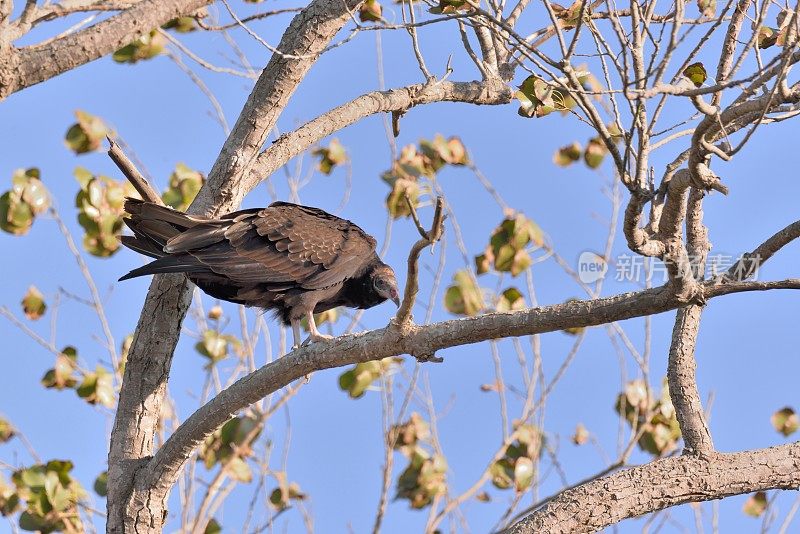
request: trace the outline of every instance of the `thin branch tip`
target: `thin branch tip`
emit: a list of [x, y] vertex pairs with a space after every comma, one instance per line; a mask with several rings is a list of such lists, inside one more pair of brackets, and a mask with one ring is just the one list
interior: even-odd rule
[[135, 165], [127, 156], [115, 141], [110, 136], [106, 136], [109, 143], [108, 155], [118, 168], [132, 185], [143, 199], [160, 205], [164, 205], [161, 197]]

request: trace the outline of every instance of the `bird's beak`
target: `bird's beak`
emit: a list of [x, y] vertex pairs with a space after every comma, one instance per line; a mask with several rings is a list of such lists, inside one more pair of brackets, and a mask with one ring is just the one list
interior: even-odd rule
[[395, 296], [392, 300], [396, 305], [399, 309], [400, 305], [400, 301], [399, 297]]

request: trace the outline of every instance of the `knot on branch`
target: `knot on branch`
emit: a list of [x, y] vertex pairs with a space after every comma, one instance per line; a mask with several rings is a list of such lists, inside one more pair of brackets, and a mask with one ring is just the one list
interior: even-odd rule
[[706, 191], [715, 190], [725, 195], [729, 194], [729, 189], [721, 183], [720, 177], [713, 172], [708, 166], [707, 164], [701, 162], [693, 166], [691, 174], [691, 185], [697, 189]]
[[426, 362], [435, 363], [443, 363], [443, 358], [437, 356], [433, 353], [428, 354], [424, 353], [422, 354], [411, 354], [418, 362], [423, 363], [428, 363]]

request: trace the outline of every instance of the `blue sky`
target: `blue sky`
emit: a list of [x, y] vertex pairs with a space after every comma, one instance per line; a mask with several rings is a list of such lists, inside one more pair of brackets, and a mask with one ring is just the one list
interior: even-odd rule
[[[177, 162], [208, 172], [225, 138], [204, 95], [167, 57], [161, 57], [130, 67], [105, 58], [10, 97], [0, 107], [0, 190], [7, 190], [14, 169], [37, 166], [70, 230], [81, 237], [73, 201], [78, 188], [72, 172], [76, 165], [120, 179], [119, 173], [102, 152], [76, 157], [62, 143], [77, 108], [100, 116], [118, 132], [162, 188]], [[581, 252], [604, 247], [610, 206], [602, 191], [610, 182], [608, 164], [595, 173], [578, 164], [563, 170], [551, 162], [553, 151], [574, 140], [585, 142], [592, 134], [577, 121], [556, 115], [530, 121], [516, 115], [516, 104], [480, 108], [448, 103], [413, 109], [402, 119], [399, 147], [441, 134], [460, 136], [475, 162], [509, 204], [539, 223], [561, 256], [574, 266]], [[790, 291], [726, 296], [712, 300], [705, 311], [697, 348], [700, 395], [714, 397], [710, 426], [718, 449], [726, 452], [775, 445], [787, 441], [770, 427], [769, 416], [784, 405], [800, 406], [796, 380], [800, 375], [799, 300]], [[377, 502], [382, 456], [380, 395], [372, 391], [359, 400], [351, 400], [337, 388], [338, 369], [317, 373], [290, 403], [291, 441], [287, 472], [309, 494], [318, 532], [364, 532], [371, 528]], [[71, 458], [78, 478], [87, 488], [105, 465], [111, 419], [107, 411], [91, 408], [71, 393], [43, 389], [38, 380], [52, 365], [52, 356], [2, 318], [0, 412], [22, 430], [43, 458]], [[714, 193], [704, 204], [714, 253], [738, 256], [797, 218], [798, 126], [788, 121], [763, 128], [731, 164], [713, 163], [732, 192], [727, 198]], [[480, 391], [480, 385], [495, 379], [488, 343], [442, 351], [445, 363], [424, 365], [438, 410], [440, 439], [451, 469], [448, 476], [456, 493], [468, 488], [481, 472], [501, 440], [497, 395]], [[569, 439], [579, 421], [586, 425], [610, 456], [615, 453], [618, 419], [612, 405], [621, 387], [618, 357], [603, 328], [593, 328], [548, 403], [544, 429], [571, 484], [605, 467], [604, 461], [590, 445], [575, 447]], [[87, 297], [86, 286], [53, 221], [41, 218], [26, 237], [0, 236], [3, 254], [0, 302], [21, 315], [18, 302], [33, 283], [51, 300], [60, 287]], [[365, 31], [351, 43], [324, 55], [303, 82], [278, 123], [284, 132], [364, 92], [377, 89], [375, 34]], [[336, 134], [352, 160], [353, 195], [342, 213], [383, 242], [386, 217], [382, 201], [389, 190], [379, 176], [391, 163], [381, 117], [375, 116]], [[480, 254], [503, 214], [468, 169], [444, 169], [438, 178], [460, 225], [469, 255]], [[142, 262], [133, 252], [123, 250], [108, 260], [85, 256], [103, 296], [117, 342], [134, 329], [149, 279], [115, 283], [118, 277]], [[96, 318], [80, 303], [64, 301], [59, 312], [56, 346], [73, 345], [91, 366], [107, 357], [95, 338], [101, 331]], [[205, 362], [193, 349], [194, 340], [183, 338], [176, 353], [169, 387], [184, 418], [196, 408]], [[455, 25], [422, 32], [421, 44], [431, 70], [442, 74], [449, 54], [454, 53], [452, 81], [474, 80], [476, 73], [461, 52]], [[383, 33], [384, 66], [387, 88], [421, 82], [405, 32]], [[552, 259], [533, 266], [538, 300], [543, 306], [585, 295]], [[249, 91], [249, 80], [197, 70], [219, 99], [232, 125]], [[344, 171], [338, 168], [330, 177], [317, 173], [299, 195], [303, 203], [334, 211], [344, 188]], [[487, 486], [492, 505], [471, 500], [462, 507], [473, 532], [486, 532], [496, 522], [512, 495]], [[653, 317], [651, 373], [656, 388], [664, 372], [674, 312]], [[399, 501], [390, 502], [383, 532], [420, 532], [428, 516]], [[387, 258], [403, 282], [405, 257], [417, 234], [409, 220], [395, 222]], [[544, 374], [551, 379], [575, 339], [558, 331], [542, 337]], [[752, 532], [761, 522], [741, 514], [742, 496], [720, 504], [721, 532]], [[794, 243], [777, 255], [759, 275], [765, 280], [797, 276], [798, 247]], [[222, 36], [192, 35], [178, 37], [211, 61], [224, 66]], [[253, 487], [238, 488], [218, 519], [224, 525], [239, 525]], [[451, 227], [447, 227], [445, 285], [463, 264]], [[510, 340], [499, 345], [507, 381], [522, 384]], [[267, 434], [280, 452], [287, 432], [287, 415], [280, 411], [268, 424]], [[422, 299], [426, 301], [442, 247], [434, 256], [423, 254]], [[387, 303], [365, 313], [363, 324], [370, 328], [384, 326], [394, 310]], [[263, 66], [270, 56], [258, 43], [235, 34], [253, 64]], [[686, 137], [652, 155], [656, 173], [689, 142]], [[0, 446], [0, 459], [15, 466], [31, 460], [17, 444]], [[287, 18], [253, 25], [269, 42], [276, 43]], [[556, 492], [562, 485], [546, 459], [540, 497]], [[643, 348], [643, 319], [621, 323], [639, 350]], [[303, 528], [297, 513], [289, 510], [276, 525], [293, 533]], [[246, 197], [246, 206], [266, 205], [270, 198], [263, 184]], [[689, 508], [674, 511], [674, 518], [690, 531], [695, 530]], [[603, 295], [636, 289], [634, 285], [607, 280]], [[678, 101], [664, 120], [685, 118], [690, 107]], [[781, 520], [796, 496], [787, 493], [776, 500]], [[272, 180], [281, 199], [289, 195], [282, 171]], [[644, 519], [623, 522], [618, 532], [640, 532]], [[51, 313], [31, 327], [47, 338]], [[441, 287], [433, 320], [451, 318], [441, 305]], [[614, 254], [629, 254], [619, 231]], [[630, 378], [637, 373], [629, 354], [625, 363]], [[706, 529], [710, 529], [710, 504], [703, 505]], [[636, 452], [631, 461], [646, 462], [649, 456]], [[396, 454], [395, 477], [405, 462]], [[407, 357], [403, 367], [409, 374], [415, 365]], [[668, 522], [661, 532], [682, 531]], [[525, 280], [505, 281], [524, 289]], [[278, 326], [269, 322], [274, 339]], [[177, 513], [175, 494], [170, 509]]]

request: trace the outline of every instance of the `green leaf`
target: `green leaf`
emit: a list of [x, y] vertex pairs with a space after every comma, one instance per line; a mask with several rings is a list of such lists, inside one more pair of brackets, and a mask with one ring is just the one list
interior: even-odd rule
[[394, 449], [403, 451], [408, 457], [420, 442], [430, 439], [431, 434], [429, 424], [416, 412], [412, 412], [408, 420], [404, 423], [392, 426], [389, 432], [389, 442], [393, 444]]
[[382, 18], [382, 5], [376, 0], [366, 0], [359, 9], [359, 20], [362, 22], [379, 22]]
[[778, 43], [778, 39], [780, 34], [778, 29], [764, 26], [761, 26], [758, 31], [756, 42], [759, 49], [766, 49], [771, 47]]
[[572, 144], [562, 147], [556, 151], [553, 157], [553, 160], [555, 164], [562, 167], [566, 167], [580, 159], [582, 151], [581, 145], [577, 142], [573, 142]]
[[[571, 6], [567, 8], [555, 3], [552, 4], [552, 8], [556, 18], [560, 20], [559, 25], [565, 30], [570, 30], [576, 27], [580, 19], [582, 0], [575, 0]], [[590, 10], [588, 4], [584, 10], [584, 15], [588, 15]]]
[[759, 517], [763, 514], [767, 507], [767, 497], [766, 492], [760, 491], [753, 494], [751, 494], [744, 504], [742, 511], [747, 515], [754, 517]]
[[281, 488], [277, 488], [271, 492], [269, 499], [270, 504], [278, 510], [284, 510], [288, 505], [288, 499], [284, 498], [284, 493]]
[[156, 29], [114, 52], [112, 58], [115, 62], [133, 64], [143, 60], [151, 59], [163, 53], [166, 44], [166, 40]]
[[162, 25], [162, 28], [167, 30], [171, 29], [179, 33], [189, 33], [194, 31], [198, 28], [194, 17], [190, 17], [180, 17], [173, 19]]
[[24, 314], [29, 320], [38, 320], [43, 316], [47, 308], [43, 295], [35, 286], [31, 285], [28, 289], [21, 302]]
[[556, 111], [567, 111], [576, 105], [573, 98], [562, 90], [535, 75], [530, 75], [523, 81], [515, 95], [520, 102], [519, 115], [527, 118], [542, 117]]
[[603, 141], [598, 138], [594, 138], [589, 141], [584, 152], [584, 161], [587, 166], [593, 169], [599, 168], [608, 152], [608, 150]]
[[75, 168], [74, 174], [81, 187], [76, 196], [75, 203], [79, 210], [78, 215], [78, 222], [86, 232], [82, 240], [84, 248], [90, 253], [98, 257], [109, 257], [118, 251], [120, 246], [119, 239], [123, 227], [122, 216], [125, 196], [138, 197], [138, 193], [127, 182], [123, 184], [104, 176], [94, 176], [84, 168]]
[[226, 463], [225, 468], [231, 477], [231, 478], [240, 482], [248, 483], [252, 481], [252, 472], [249, 466], [245, 461], [238, 457], [234, 457], [230, 461]]
[[182, 163], [178, 163], [170, 176], [168, 189], [162, 194], [162, 199], [165, 204], [179, 211], [186, 211], [189, 207], [205, 181], [205, 177], [201, 173], [190, 168]]
[[100, 148], [102, 141], [111, 133], [102, 120], [98, 117], [83, 111], [78, 110], [74, 113], [78, 121], [70, 127], [65, 136], [65, 144], [77, 154], [82, 154], [94, 151]]
[[78, 387], [76, 391], [79, 397], [83, 399], [90, 404], [95, 404], [99, 403], [104, 406], [111, 408], [115, 406], [115, 396], [113, 386], [112, 375], [107, 371], [102, 366], [98, 365], [94, 373], [86, 373], [81, 384]]
[[496, 311], [501, 312], [506, 312], [524, 309], [526, 305], [523, 295], [518, 289], [511, 287], [502, 292], [498, 300], [496, 307]]
[[371, 361], [358, 364], [351, 369], [343, 373], [339, 378], [339, 386], [343, 391], [347, 391], [349, 396], [354, 399], [362, 397], [370, 386], [374, 382], [384, 373], [392, 368], [395, 364], [401, 360], [393, 357], [389, 357], [378, 361]]
[[218, 521], [216, 519], [212, 518], [208, 523], [204, 531], [204, 534], [221, 534], [222, 528]]
[[40, 180], [40, 170], [35, 168], [17, 169], [12, 176], [12, 188], [0, 196], [0, 229], [13, 235], [23, 235], [28, 232], [36, 216], [47, 210], [50, 205], [50, 194]]
[[96, 478], [93, 485], [94, 490], [99, 496], [103, 497], [107, 496], [107, 491], [108, 475], [107, 471], [102, 471]]
[[786, 438], [795, 432], [800, 428], [800, 420], [795, 410], [787, 406], [775, 412], [771, 417], [771, 422], [776, 431], [780, 433]]
[[447, 463], [443, 457], [436, 455], [432, 456], [419, 446], [409, 452], [409, 464], [398, 478], [396, 498], [408, 499], [410, 506], [414, 509], [421, 509], [429, 505], [435, 497], [444, 494], [446, 490], [446, 479]]
[[20, 169], [15, 172], [15, 174], [24, 172], [26, 178], [24, 187], [22, 191], [22, 200], [27, 204], [34, 215], [38, 215], [46, 211], [50, 205], [50, 197], [48, 191], [41, 181], [39, 169], [35, 168], [30, 168], [24, 171]]
[[467, 270], [460, 270], [455, 273], [454, 278], [454, 282], [445, 292], [444, 302], [445, 308], [452, 314], [472, 316], [476, 315], [485, 309], [485, 305], [482, 290], [473, 279], [473, 278]]
[[238, 339], [233, 336], [228, 335], [224, 335], [214, 330], [206, 330], [203, 334], [202, 340], [195, 344], [195, 348], [199, 353], [210, 360], [209, 365], [215, 364], [225, 358], [229, 355], [229, 347], [233, 346], [238, 348], [240, 343]]
[[[338, 308], [334, 308], [318, 314], [314, 314], [315, 325], [319, 326], [325, 323], [334, 324], [337, 322], [339, 313]], [[304, 317], [301, 321], [301, 327], [304, 331], [309, 332], [308, 320]]]
[[697, 5], [700, 12], [703, 17], [711, 18], [715, 16], [716, 10], [717, 0], [697, 0]]
[[492, 484], [499, 489], [509, 489], [514, 483], [514, 472], [507, 459], [504, 458], [493, 463], [490, 468], [490, 474], [492, 478]]
[[531, 459], [523, 456], [516, 460], [514, 468], [514, 477], [515, 487], [518, 492], [523, 492], [530, 486], [534, 475], [534, 465]]
[[61, 481], [58, 474], [53, 471], [48, 471], [46, 476], [45, 485], [45, 493], [51, 506], [52, 506], [55, 511], [61, 512], [67, 509], [72, 504], [71, 499], [71, 493], [61, 485]]
[[473, 9], [471, 5], [464, 0], [439, 0], [439, 4], [429, 9], [429, 12], [433, 14], [452, 14], [461, 11], [466, 12]]
[[[347, 154], [345, 149], [337, 139], [332, 139], [327, 147], [320, 147], [312, 152], [313, 155], [320, 157], [318, 168], [323, 174], [330, 175], [332, 171], [336, 166], [344, 163], [347, 159]], [[367, 5], [365, 2], [361, 8]]]
[[28, 511], [24, 511], [19, 518], [19, 526], [22, 530], [35, 532], [36, 531], [50, 531], [46, 529], [47, 523], [40, 517], [33, 515]]
[[16, 435], [14, 428], [9, 421], [1, 417], [0, 418], [0, 443], [6, 443]]
[[690, 65], [684, 70], [682, 74], [692, 82], [698, 88], [702, 86], [705, 82], [707, 78], [707, 74], [704, 66], [701, 62], [697, 62]]

